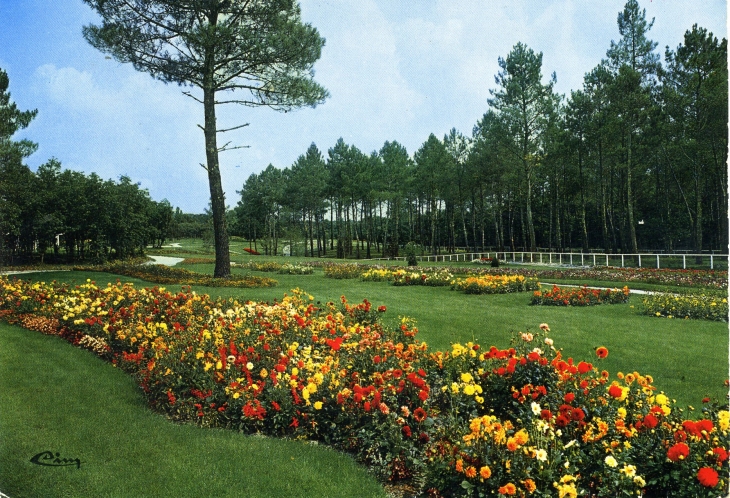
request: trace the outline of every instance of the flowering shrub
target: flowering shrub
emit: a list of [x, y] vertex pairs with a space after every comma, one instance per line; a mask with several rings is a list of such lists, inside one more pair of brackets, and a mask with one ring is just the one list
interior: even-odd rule
[[269, 272], [277, 272], [281, 270], [282, 266], [281, 264], [273, 261], [246, 261], [242, 263], [236, 263], [235, 266], [243, 268], [254, 271]]
[[415, 338], [418, 330], [405, 318], [395, 330], [380, 325], [379, 316], [386, 310], [367, 301], [351, 306], [344, 297], [338, 302], [315, 307], [313, 298], [298, 290], [275, 305], [210, 298], [187, 289], [174, 294], [162, 288], [138, 289], [129, 283], [99, 287], [90, 281], [78, 287], [32, 283], [0, 277], [0, 318], [56, 334], [97, 354], [133, 375], [153, 408], [172, 419], [254, 433], [317, 440], [355, 454], [385, 480], [409, 479], [420, 494], [436, 497], [509, 495], [538, 496], [615, 496], [642, 493], [647, 496], [713, 496], [726, 495], [730, 414], [726, 408], [707, 402], [697, 420], [687, 420], [665, 393], [656, 392], [651, 376], [633, 372], [614, 376], [594, 365], [609, 354], [605, 347], [596, 348], [596, 358], [577, 362], [555, 349], [546, 324], [535, 333], [518, 334], [508, 349], [482, 348], [476, 343], [454, 344], [450, 352], [433, 352]]
[[362, 273], [366, 270], [366, 267], [356, 264], [325, 263], [323, 267], [325, 278], [342, 279], [359, 278]]
[[483, 276], [462, 278], [456, 279], [452, 284], [452, 289], [463, 291], [468, 294], [489, 294], [519, 292], [534, 290], [538, 288], [538, 283], [536, 278], [525, 277], [521, 275], [481, 275]]
[[567, 287], [562, 288], [554, 285], [550, 290], [543, 291], [539, 290], [535, 291], [532, 297], [531, 304], [536, 305], [569, 306], [586, 306], [602, 304], [616, 304], [628, 302], [629, 296], [629, 290], [626, 286], [622, 290], [616, 289], [590, 289], [585, 286], [579, 288]]
[[232, 275], [228, 278], [222, 279], [190, 271], [185, 269], [153, 264], [146, 264], [140, 265], [122, 261], [97, 266], [85, 267], [75, 267], [74, 270], [108, 272], [137, 278], [160, 284], [199, 285], [213, 287], [255, 288], [262, 287], [273, 287], [277, 285], [277, 281], [272, 279], [247, 275]]
[[451, 285], [453, 275], [447, 270], [443, 268], [437, 268], [430, 271], [422, 272], [403, 269], [375, 268], [371, 268], [363, 273], [360, 277], [362, 281], [392, 281], [395, 286], [417, 285], [434, 286], [446, 286]]
[[453, 275], [445, 269], [441, 269], [431, 272], [415, 272], [413, 271], [401, 269], [393, 272], [393, 285], [398, 286], [414, 285], [437, 286], [446, 286], [451, 285]]
[[728, 322], [728, 298], [717, 295], [695, 294], [681, 295], [666, 293], [652, 293], [643, 298], [644, 314], [660, 317], [701, 319]]
[[185, 258], [182, 262], [182, 264], [186, 265], [201, 264], [214, 264], [216, 260], [209, 258]]
[[362, 281], [371, 281], [375, 282], [392, 281], [394, 277], [395, 272], [393, 270], [386, 268], [371, 268], [366, 271], [359, 276]]
[[290, 264], [288, 263], [283, 265], [278, 271], [279, 274], [305, 275], [309, 275], [314, 273], [314, 267], [307, 265], [303, 265], [299, 263], [295, 264]]

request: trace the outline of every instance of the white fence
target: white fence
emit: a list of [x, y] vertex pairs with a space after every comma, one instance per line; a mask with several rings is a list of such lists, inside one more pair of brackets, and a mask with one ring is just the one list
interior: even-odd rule
[[[649, 268], [679, 268], [681, 260], [681, 269], [694, 268], [707, 268], [714, 269], [720, 262], [726, 269], [728, 260], [728, 254], [689, 254], [647, 253], [625, 254], [589, 253], [531, 252], [517, 251], [513, 252], [489, 252], [461, 253], [442, 255], [417, 256], [418, 261], [429, 262], [469, 262], [480, 259], [491, 259], [496, 258], [503, 262], [510, 262], [514, 263], [581, 266], [609, 266]], [[405, 260], [404, 256], [390, 259]], [[382, 260], [388, 258], [376, 258]]]

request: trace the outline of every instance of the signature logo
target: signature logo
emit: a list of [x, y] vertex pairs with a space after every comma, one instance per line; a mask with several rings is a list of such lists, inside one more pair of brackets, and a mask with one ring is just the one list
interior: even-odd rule
[[30, 462], [38, 465], [58, 467], [65, 466], [75, 466], [80, 469], [81, 462], [80, 459], [76, 458], [71, 459], [67, 458], [61, 458], [60, 453], [56, 452], [55, 454], [50, 451], [45, 451], [33, 456], [30, 460]]

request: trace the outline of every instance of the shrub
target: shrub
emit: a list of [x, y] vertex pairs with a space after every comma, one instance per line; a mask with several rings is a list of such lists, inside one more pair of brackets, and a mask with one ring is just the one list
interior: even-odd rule
[[418, 262], [416, 256], [416, 244], [413, 242], [408, 242], [404, 248], [404, 252], [406, 260], [408, 266], [417, 266]]

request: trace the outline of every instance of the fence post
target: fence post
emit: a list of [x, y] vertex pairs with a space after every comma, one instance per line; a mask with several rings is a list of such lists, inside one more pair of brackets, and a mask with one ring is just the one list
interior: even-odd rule
[[656, 255], [657, 263], [657, 270], [658, 268], [659, 270], [660, 266], [659, 254]]
[[641, 254], [638, 254], [638, 265], [640, 269], [641, 267]]
[[572, 251], [570, 254], [570, 265], [572, 266], [573, 264]]
[[683, 269], [686, 269], [686, 255], [683, 254]]
[[710, 255], [710, 265], [711, 269], [714, 269], [713, 255], [711, 253]]
[[624, 260], [624, 254], [622, 254], [621, 257], [621, 266], [622, 268], [625, 267]]
[[608, 268], [609, 264], [609, 258], [607, 253], [606, 255], [606, 265]]

